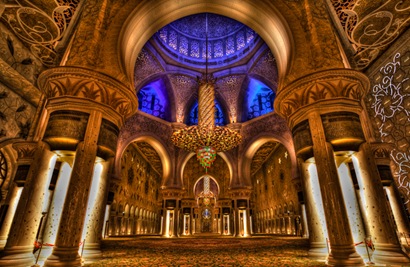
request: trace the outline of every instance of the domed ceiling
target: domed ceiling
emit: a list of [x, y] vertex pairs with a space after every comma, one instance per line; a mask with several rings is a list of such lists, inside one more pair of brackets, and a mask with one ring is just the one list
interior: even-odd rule
[[[197, 124], [197, 78], [204, 74], [206, 69], [216, 78], [215, 98], [216, 110], [216, 125], [223, 125], [239, 122], [245, 122], [273, 112], [273, 103], [277, 86], [278, 74], [275, 59], [267, 46], [257, 33], [242, 23], [226, 17], [209, 13], [202, 13], [185, 17], [175, 21], [158, 30], [144, 47], [138, 57], [135, 68], [135, 83], [139, 104], [140, 111], [166, 121], [184, 123], [188, 125]], [[206, 44], [208, 44], [208, 59], [206, 60]]]
[[[206, 45], [208, 42], [208, 67], [221, 67], [237, 61], [243, 58], [253, 49], [260, 39], [256, 33], [248, 27], [232, 19], [214, 14], [199, 14], [191, 16], [185, 17], [165, 26], [154, 35], [154, 39], [161, 45], [169, 56], [182, 63], [204, 67], [206, 50]], [[208, 34], [208, 39], [205, 38]]]

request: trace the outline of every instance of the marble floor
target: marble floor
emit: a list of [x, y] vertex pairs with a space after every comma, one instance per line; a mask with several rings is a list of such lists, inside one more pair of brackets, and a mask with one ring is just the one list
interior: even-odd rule
[[308, 244], [308, 240], [294, 237], [285, 237], [263, 236], [248, 238], [233, 238], [209, 236], [200, 236], [193, 238], [163, 238], [150, 236], [152, 237], [118, 238], [110, 238], [102, 242], [102, 249], [103, 255], [102, 260], [96, 263], [84, 265], [88, 266], [178, 266], [182, 267], [203, 266], [221, 266], [225, 267], [238, 266], [247, 266], [251, 267], [260, 266], [273, 266], [277, 267], [282, 266], [325, 266], [324, 262], [319, 262], [307, 258]]

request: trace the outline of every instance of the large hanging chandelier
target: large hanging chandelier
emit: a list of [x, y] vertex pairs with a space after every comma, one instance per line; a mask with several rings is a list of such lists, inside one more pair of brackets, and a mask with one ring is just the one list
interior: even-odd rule
[[207, 15], [206, 18], [206, 56], [206, 72], [198, 81], [199, 88], [198, 91], [198, 125], [190, 126], [174, 132], [171, 138], [172, 142], [179, 148], [196, 153], [198, 159], [200, 163], [205, 169], [206, 173], [215, 160], [217, 152], [221, 152], [229, 150], [239, 145], [242, 140], [242, 136], [237, 132], [225, 127], [215, 125], [215, 80], [212, 75], [213, 74], [208, 75], [208, 26]]

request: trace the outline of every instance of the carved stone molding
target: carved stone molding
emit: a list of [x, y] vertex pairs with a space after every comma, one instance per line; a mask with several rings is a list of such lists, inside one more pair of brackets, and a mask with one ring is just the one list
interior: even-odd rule
[[230, 189], [229, 192], [232, 198], [235, 199], [239, 198], [250, 199], [252, 194], [252, 189], [250, 188], [233, 188], [235, 189]]
[[370, 84], [367, 76], [357, 71], [346, 69], [335, 69], [314, 73], [304, 77], [293, 82], [278, 92], [275, 102], [275, 110], [282, 116], [288, 119], [302, 108], [306, 106], [322, 102], [327, 100], [342, 99], [353, 100], [359, 103], [363, 97], [368, 92]]
[[185, 192], [185, 190], [178, 188], [168, 188], [165, 187], [161, 188], [161, 193], [164, 199], [170, 199], [168, 198], [178, 199], [182, 198]]
[[32, 160], [36, 151], [38, 144], [37, 142], [17, 142], [12, 144], [13, 147], [16, 151], [18, 155], [18, 160]]
[[379, 159], [385, 159], [390, 160], [390, 154], [393, 149], [394, 149], [394, 145], [389, 143], [373, 143], [369, 144], [371, 145], [372, 152], [376, 160]]
[[42, 73], [41, 74], [38, 80], [39, 87], [45, 94], [49, 98], [53, 98], [65, 96], [73, 96], [81, 98], [85, 98], [93, 100], [109, 106], [123, 116], [128, 117], [136, 112], [138, 105], [137, 97], [134, 92], [118, 81], [108, 76], [88, 69], [72, 67], [60, 67], [47, 70]]

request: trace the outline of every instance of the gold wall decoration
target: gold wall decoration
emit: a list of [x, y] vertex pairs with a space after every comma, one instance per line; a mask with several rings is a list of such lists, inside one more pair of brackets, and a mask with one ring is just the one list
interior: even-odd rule
[[332, 0], [332, 3], [341, 22], [345, 34], [356, 52], [352, 58], [358, 69], [366, 69], [383, 51], [387, 49], [410, 24], [410, 6], [407, 1], [393, 0], [382, 1], [381, 3], [364, 0], [352, 0], [348, 1], [338, 0]]
[[393, 173], [398, 187], [402, 194], [406, 199], [406, 203], [410, 202], [410, 111], [410, 52], [408, 49], [405, 53], [396, 53], [391, 60], [381, 67], [379, 72], [373, 78], [374, 83], [371, 91], [368, 96], [368, 103], [371, 116], [376, 128], [379, 132], [381, 141], [395, 146], [390, 152], [390, 156], [393, 161], [395, 166]]
[[43, 64], [49, 67], [57, 65], [58, 54], [55, 49], [56, 45], [63, 37], [80, 1], [81, 0], [56, 0], [54, 1], [48, 1], [48, 5], [37, 6], [33, 1], [12, 1], [4, 7], [3, 15], [0, 13], [2, 20], [11, 28], [18, 38], [28, 46], [35, 57], [41, 60]]

